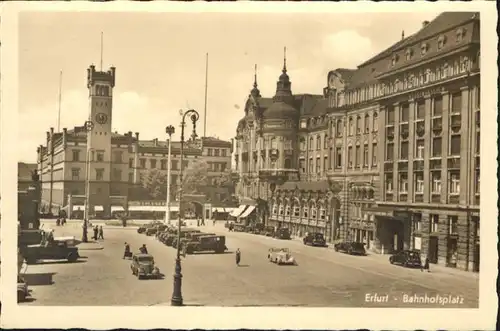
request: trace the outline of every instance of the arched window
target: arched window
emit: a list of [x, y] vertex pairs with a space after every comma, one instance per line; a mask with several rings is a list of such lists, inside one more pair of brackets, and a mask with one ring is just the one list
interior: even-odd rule
[[285, 208], [285, 216], [290, 216], [290, 214], [291, 208], [289, 204], [287, 204]]
[[374, 112], [373, 117], [373, 132], [378, 132], [378, 113], [376, 112]]
[[306, 205], [304, 205], [302, 212], [303, 210], [303, 216], [304, 218], [308, 218], [309, 212], [309, 207]]
[[291, 161], [288, 157], [286, 160], [285, 158], [284, 165], [285, 169], [289, 169], [293, 166], [291, 166]]
[[369, 114], [365, 114], [364, 125], [364, 129], [365, 133], [369, 133]]
[[328, 136], [326, 133], [324, 136], [324, 147], [322, 148], [327, 149], [328, 147]]
[[343, 124], [342, 119], [340, 119], [336, 121], [336, 131], [337, 137], [342, 137], [343, 133]]
[[311, 205], [311, 217], [312, 219], [316, 219], [317, 217], [317, 210], [316, 205], [317, 204], [313, 203]]
[[320, 150], [321, 148], [321, 139], [319, 135], [317, 135], [316, 138], [316, 150]]
[[354, 122], [352, 117], [350, 117], [349, 120], [349, 134], [350, 136], [353, 135], [354, 127]]
[[294, 217], [300, 217], [300, 201], [297, 199], [295, 199], [294, 204], [294, 208], [293, 206], [294, 212]]
[[279, 214], [280, 216], [283, 215], [284, 211], [284, 205], [281, 203], [279, 207]]
[[275, 137], [272, 137], [271, 140], [271, 149], [277, 149], [277, 141]]
[[356, 134], [360, 134], [361, 132], [361, 118], [362, 117], [358, 116], [356, 118]]
[[310, 137], [309, 140], [309, 149], [311, 152], [314, 148], [314, 141], [313, 137]]
[[301, 137], [300, 140], [300, 149], [301, 151], [305, 151], [306, 149], [306, 141], [304, 137]]

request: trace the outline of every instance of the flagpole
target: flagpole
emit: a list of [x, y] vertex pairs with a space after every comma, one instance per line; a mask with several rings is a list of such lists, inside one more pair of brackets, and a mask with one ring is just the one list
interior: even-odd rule
[[58, 104], [58, 108], [57, 127], [57, 132], [60, 132], [60, 126], [61, 108], [61, 104], [62, 86], [62, 70], [60, 71], [59, 80], [59, 87]]
[[208, 81], [208, 53], [206, 53], [206, 68], [205, 87], [205, 94], [204, 113], [204, 126], [203, 137], [206, 137], [206, 133], [207, 117], [207, 99]]

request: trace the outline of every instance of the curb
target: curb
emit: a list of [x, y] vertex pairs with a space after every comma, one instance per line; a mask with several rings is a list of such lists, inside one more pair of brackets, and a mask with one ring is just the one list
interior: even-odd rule
[[105, 248], [101, 245], [98, 245], [98, 247], [81, 248], [78, 248], [79, 251], [85, 251], [98, 250], [102, 250]]

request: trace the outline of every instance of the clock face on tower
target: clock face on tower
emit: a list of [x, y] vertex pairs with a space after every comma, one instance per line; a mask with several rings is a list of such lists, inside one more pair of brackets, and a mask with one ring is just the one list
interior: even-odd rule
[[103, 124], [107, 123], [108, 119], [108, 116], [106, 114], [102, 113], [97, 113], [99, 114], [96, 114], [95, 118], [97, 122], [98, 123], [102, 125]]

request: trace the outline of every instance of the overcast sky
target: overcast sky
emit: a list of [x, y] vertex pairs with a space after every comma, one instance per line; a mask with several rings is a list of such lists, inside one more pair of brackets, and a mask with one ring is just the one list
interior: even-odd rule
[[[141, 139], [166, 138], [164, 127], [171, 124], [179, 128], [179, 109], [196, 108], [203, 117], [205, 74], [205, 53], [209, 54], [207, 135], [228, 139], [234, 137], [237, 122], [243, 115], [244, 103], [253, 84], [254, 64], [258, 64], [258, 81], [262, 96], [273, 97], [283, 62], [283, 47], [287, 46], [287, 60], [293, 93], [321, 94], [326, 82], [327, 71], [342, 67], [352, 68], [399, 40], [404, 29], [406, 36], [417, 31], [424, 20], [432, 20], [438, 13], [316, 14], [166, 13], [93, 13], [87, 12], [67, 13], [21, 13], [19, 20], [19, 121], [19, 159], [25, 162], [36, 162], [36, 146], [45, 143], [45, 133], [51, 127], [57, 127], [59, 72], [63, 71], [61, 114], [61, 130], [83, 124], [88, 114], [88, 92], [86, 86], [86, 70], [91, 63], [100, 68], [100, 33], [104, 32], [103, 70], [115, 65], [117, 72], [117, 79], [114, 91], [113, 129], [121, 133], [131, 131], [140, 133]], [[203, 118], [199, 124], [200, 136], [203, 129]]]

